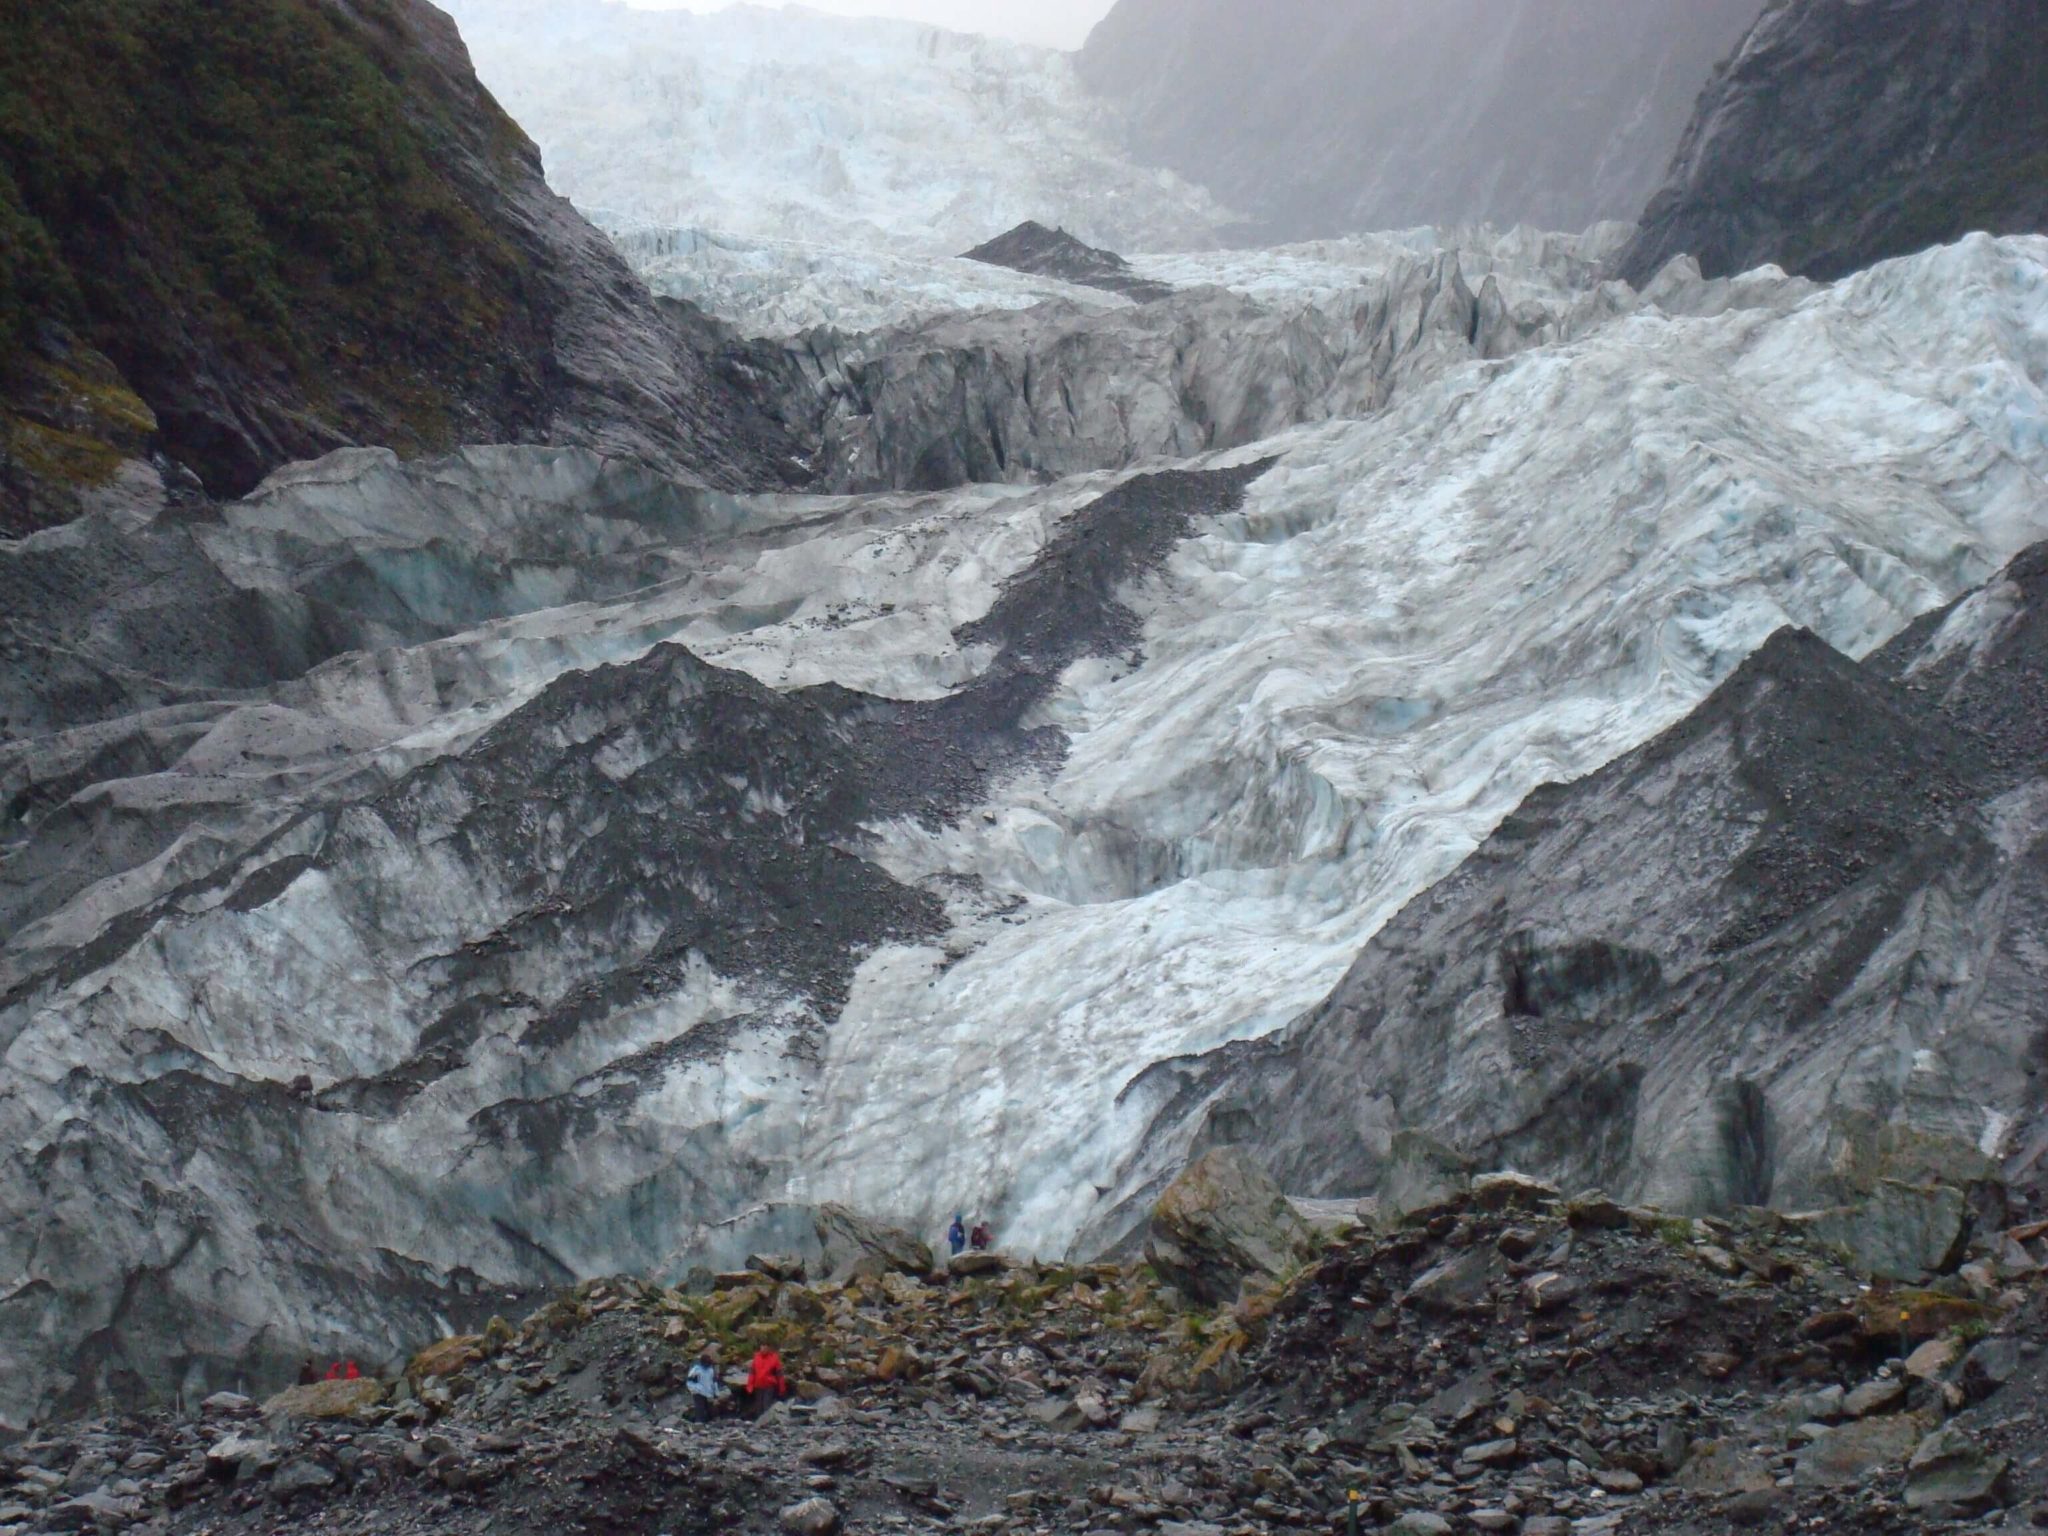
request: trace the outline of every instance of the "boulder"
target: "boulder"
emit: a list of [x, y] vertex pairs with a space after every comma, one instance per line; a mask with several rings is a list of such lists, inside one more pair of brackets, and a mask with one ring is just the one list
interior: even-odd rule
[[1929, 1340], [1917, 1347], [1904, 1361], [1904, 1370], [1907, 1375], [1919, 1380], [1934, 1381], [1942, 1379], [1962, 1355], [1962, 1341], [1951, 1334], [1941, 1338]]
[[948, 1273], [956, 1279], [997, 1272], [1006, 1267], [1006, 1261], [994, 1252], [965, 1252], [951, 1257], [948, 1266]]
[[1479, 1176], [1471, 1181], [1470, 1191], [1474, 1205], [1483, 1210], [1498, 1213], [1509, 1209], [1540, 1210], [1556, 1205], [1562, 1198], [1561, 1190], [1550, 1183], [1512, 1171], [1501, 1171]]
[[207, 1471], [216, 1477], [226, 1479], [246, 1479], [260, 1474], [275, 1464], [278, 1454], [271, 1440], [240, 1433], [230, 1433], [216, 1441], [205, 1453]]
[[831, 1502], [822, 1498], [810, 1498], [784, 1508], [780, 1514], [781, 1528], [792, 1536], [835, 1536], [841, 1527], [842, 1519], [840, 1512]]
[[1449, 1536], [1454, 1529], [1447, 1519], [1435, 1513], [1424, 1511], [1412, 1511], [1402, 1515], [1386, 1528], [1389, 1536]]
[[1910, 1509], [1955, 1517], [1978, 1514], [2006, 1503], [2006, 1479], [2011, 1466], [2007, 1458], [1992, 1454], [1962, 1430], [1949, 1426], [1930, 1435], [1915, 1449], [1908, 1466], [1906, 1502]]
[[1198, 1302], [1219, 1306], [1236, 1300], [1247, 1278], [1277, 1276], [1306, 1259], [1315, 1249], [1315, 1235], [1271, 1178], [1240, 1149], [1226, 1147], [1211, 1150], [1188, 1166], [1165, 1191], [1152, 1214], [1146, 1251], [1149, 1260], [1165, 1279]]
[[1416, 1130], [1396, 1131], [1380, 1176], [1377, 1210], [1382, 1221], [1396, 1224], [1414, 1212], [1438, 1206], [1464, 1195], [1470, 1188], [1478, 1166], [1474, 1160]]
[[1632, 1223], [1629, 1210], [1600, 1191], [1590, 1191], [1573, 1198], [1566, 1207], [1566, 1218], [1573, 1229], [1616, 1231], [1626, 1230]]
[[1062, 1433], [1074, 1433], [1085, 1429], [1089, 1422], [1087, 1415], [1074, 1400], [1047, 1396], [1032, 1403], [1026, 1407], [1026, 1414], [1044, 1428]]
[[1824, 1432], [1800, 1453], [1794, 1467], [1794, 1484], [1800, 1487], [1852, 1487], [1862, 1484], [1872, 1472], [1904, 1461], [1921, 1441], [1925, 1426], [1910, 1415], [1867, 1419]]
[[1842, 1413], [1850, 1419], [1862, 1419], [1891, 1411], [1901, 1406], [1906, 1395], [1905, 1384], [1897, 1379], [1881, 1378], [1866, 1382], [1847, 1393], [1842, 1403]]
[[1408, 1302], [1420, 1311], [1442, 1314], [1454, 1313], [1482, 1301], [1503, 1266], [1497, 1250], [1487, 1247], [1473, 1247], [1457, 1253], [1426, 1271], [1411, 1284], [1406, 1294]]
[[1574, 1278], [1555, 1272], [1547, 1272], [1530, 1277], [1521, 1288], [1524, 1300], [1532, 1312], [1543, 1313], [1559, 1310], [1574, 1303], [1580, 1295], [1580, 1286]]
[[273, 1396], [262, 1406], [266, 1419], [336, 1419], [358, 1417], [380, 1406], [386, 1397], [384, 1384], [369, 1378], [324, 1381], [290, 1388]]
[[775, 1281], [787, 1283], [801, 1283], [807, 1279], [807, 1264], [801, 1256], [789, 1254], [754, 1254], [745, 1260], [745, 1269]]
[[479, 1336], [457, 1336], [441, 1340], [419, 1351], [408, 1365], [404, 1375], [417, 1388], [420, 1383], [431, 1377], [447, 1379], [457, 1376], [483, 1358], [483, 1339]]
[[2011, 1337], [1986, 1338], [1975, 1345], [1964, 1360], [1960, 1383], [1970, 1400], [1980, 1401], [1993, 1395], [2010, 1382], [2019, 1369], [2022, 1359], [2019, 1342]]
[[141, 1522], [147, 1512], [141, 1499], [114, 1495], [104, 1490], [96, 1490], [54, 1505], [43, 1518], [42, 1529], [52, 1531], [94, 1530], [104, 1532], [120, 1531]]
[[842, 1205], [828, 1204], [819, 1207], [813, 1222], [822, 1251], [824, 1272], [835, 1279], [847, 1278], [866, 1260], [881, 1271], [922, 1277], [931, 1272], [934, 1263], [931, 1248], [911, 1233], [864, 1217]]
[[1963, 1256], [1970, 1232], [1968, 1205], [1963, 1192], [1947, 1185], [1912, 1185], [1889, 1180], [1880, 1182], [1869, 1199], [1861, 1204], [1818, 1213], [1804, 1223], [1812, 1238], [1843, 1247], [1851, 1267], [1874, 1278], [1909, 1282], [1952, 1271]]
[[283, 1464], [272, 1477], [271, 1486], [272, 1495], [282, 1499], [327, 1492], [337, 1484], [338, 1478], [334, 1471], [310, 1457], [298, 1457]]

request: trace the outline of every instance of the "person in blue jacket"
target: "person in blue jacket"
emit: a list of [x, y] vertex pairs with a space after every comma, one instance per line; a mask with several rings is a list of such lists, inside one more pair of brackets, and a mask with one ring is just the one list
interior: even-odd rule
[[948, 1241], [952, 1255], [959, 1255], [965, 1250], [968, 1236], [963, 1213], [956, 1213], [947, 1234]]
[[708, 1422], [713, 1416], [721, 1398], [730, 1395], [720, 1379], [713, 1351], [706, 1348], [687, 1373], [686, 1384], [691, 1400], [692, 1416], [699, 1422]]

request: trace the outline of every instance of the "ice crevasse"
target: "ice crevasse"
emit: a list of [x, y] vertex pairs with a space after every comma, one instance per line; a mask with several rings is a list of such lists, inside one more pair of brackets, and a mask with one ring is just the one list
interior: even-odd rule
[[[886, 815], [851, 829], [816, 779], [854, 728], [804, 690], [828, 682], [886, 703], [944, 701], [996, 665], [971, 628], [1124, 473], [915, 496], [739, 498], [657, 494], [631, 472], [566, 452], [487, 449], [416, 467], [361, 453], [291, 470], [202, 529], [147, 529], [155, 588], [195, 561], [236, 588], [372, 594], [348, 650], [274, 683], [166, 703], [136, 674], [97, 673], [95, 698], [137, 693], [131, 715], [23, 737], [0, 752], [0, 790], [30, 771], [66, 794], [0, 868], [0, 898], [35, 914], [0, 943], [0, 1341], [25, 1363], [0, 1405], [14, 1423], [48, 1399], [89, 1333], [118, 1358], [120, 1295], [146, 1295], [133, 1327], [193, 1345], [135, 1366], [196, 1384], [317, 1316], [341, 1339], [404, 1340], [459, 1284], [532, 1285], [701, 1257], [709, 1228], [751, 1208], [834, 1199], [927, 1225], [974, 1207], [1017, 1249], [1100, 1244], [1151, 1171], [1133, 1156], [1157, 1107], [1135, 1083], [1153, 1063], [1274, 1030], [1325, 997], [1375, 930], [1467, 855], [1536, 785], [1583, 775], [1674, 722], [1784, 624], [1860, 656], [2048, 535], [2048, 239], [1969, 239], [1817, 290], [1767, 274], [1713, 286], [1679, 274], [1576, 339], [1419, 381], [1379, 416], [1311, 425], [1183, 468], [1263, 465], [1232, 509], [1202, 519], [1124, 593], [1140, 642], [1067, 665], [1024, 723], [1065, 732], [1059, 758], [998, 759], [946, 816]], [[777, 880], [846, 882], [849, 900], [784, 914], [708, 855], [728, 825]], [[0, 579], [75, 568], [85, 534], [58, 529], [0, 550]], [[623, 861], [579, 912], [535, 900], [535, 887], [596, 856]], [[621, 808], [656, 802], [695, 863], [660, 867]], [[686, 961], [634, 970], [681, 913], [706, 936]], [[629, 882], [652, 868], [677, 911], [656, 911]], [[28, 868], [99, 870], [77, 888]]]
[[1642, 310], [1576, 343], [1456, 373], [1374, 420], [1318, 425], [1226, 458], [1278, 457], [1241, 508], [1183, 544], [1143, 595], [1145, 661], [1132, 671], [1096, 662], [1076, 667], [1047, 711], [1072, 737], [1071, 756], [1051, 783], [1024, 782], [943, 834], [892, 828], [891, 857], [905, 874], [969, 871], [1025, 904], [975, 931], [972, 951], [887, 950], [867, 962], [828, 1048], [793, 1190], [881, 1206], [922, 1199], [924, 1218], [963, 1197], [995, 1209], [1020, 1245], [1056, 1250], [1118, 1205], [1132, 1142], [1155, 1107], [1123, 1092], [1138, 1066], [1273, 1030], [1322, 998], [1377, 927], [1471, 851], [1531, 789], [1588, 772], [1679, 719], [1779, 626], [1800, 625], [1860, 657], [2048, 532], [2048, 241], [1976, 239], [1860, 275], [1780, 313], [1768, 304], [1693, 320]]

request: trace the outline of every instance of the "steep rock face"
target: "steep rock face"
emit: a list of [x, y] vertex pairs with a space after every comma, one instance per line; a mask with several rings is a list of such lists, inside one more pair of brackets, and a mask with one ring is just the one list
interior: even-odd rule
[[1535, 793], [1455, 874], [1417, 899], [1368, 946], [1331, 998], [1280, 1037], [1161, 1073], [1179, 1083], [1161, 1132], [1249, 1142], [1293, 1188], [1350, 1195], [1374, 1184], [1400, 1137], [1419, 1130], [1477, 1157], [1693, 1212], [1772, 1203], [1798, 1208], [1868, 1195], [1888, 1178], [2041, 1181], [2048, 1136], [2038, 1079], [2048, 1067], [2048, 970], [2037, 939], [2048, 901], [2048, 690], [2048, 546], [2035, 546], [1990, 585], [1858, 666], [1807, 633], [1782, 631], [1681, 724], [1587, 780]]
[[658, 307], [603, 238], [544, 186], [536, 150], [477, 83], [449, 18], [422, 0], [96, 3], [76, 8], [18, 7], [0, 63], [0, 465], [0, 536], [61, 520], [90, 505], [149, 502], [196, 476], [214, 495], [242, 494], [276, 465], [356, 441], [421, 451], [480, 441], [556, 441], [606, 447], [720, 484], [774, 483], [799, 474], [776, 427], [698, 355], [709, 348], [685, 312]]
[[2048, 229], [2048, 5], [2039, 0], [1989, 0], [1961, 6], [1926, 0], [1774, 0], [1726, 69], [1706, 88], [1665, 183], [1643, 214], [1641, 233], [1619, 263], [1621, 275], [1640, 285], [1675, 255], [1690, 254], [1709, 277], [1774, 263], [1788, 270], [1827, 279], [1978, 230], [2007, 233]]
[[1196, 180], [1251, 218], [1251, 232], [1263, 239], [1304, 239], [1361, 230], [1478, 220], [1577, 229], [1602, 219], [1633, 218], [1658, 182], [1701, 87], [1758, 14], [1760, 0], [1419, 0], [1120, 0], [1077, 57], [1082, 79], [1128, 114], [1133, 150]]

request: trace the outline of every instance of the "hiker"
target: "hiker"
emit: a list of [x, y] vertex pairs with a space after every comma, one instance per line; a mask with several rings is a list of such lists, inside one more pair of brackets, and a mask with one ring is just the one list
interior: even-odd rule
[[956, 1256], [964, 1251], [967, 1241], [967, 1232], [963, 1214], [957, 1212], [946, 1234], [951, 1253]]
[[343, 1379], [343, 1366], [339, 1360], [331, 1363], [325, 1375], [325, 1381], [337, 1381]]
[[993, 1243], [992, 1230], [987, 1220], [976, 1223], [970, 1236], [970, 1245], [973, 1251], [978, 1253], [987, 1251]]
[[303, 1361], [297, 1376], [297, 1386], [303, 1386], [316, 1384], [319, 1378], [316, 1366], [311, 1358], [307, 1357]]
[[763, 1417], [776, 1400], [788, 1394], [788, 1386], [779, 1352], [764, 1344], [757, 1351], [753, 1359], [747, 1382], [747, 1390], [751, 1399], [753, 1417]]
[[707, 1347], [688, 1371], [686, 1385], [691, 1398], [692, 1417], [698, 1422], [710, 1422], [722, 1399], [730, 1395], [720, 1379], [713, 1350]]
[[357, 1362], [350, 1358], [345, 1364], [343, 1379], [351, 1381], [359, 1380], [361, 1375]]

